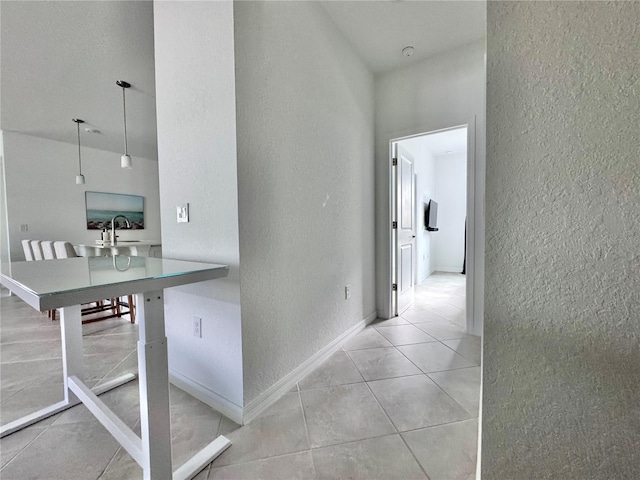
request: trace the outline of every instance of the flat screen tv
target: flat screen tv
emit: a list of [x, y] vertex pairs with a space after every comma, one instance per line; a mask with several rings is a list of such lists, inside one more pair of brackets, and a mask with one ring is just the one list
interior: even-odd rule
[[438, 231], [437, 222], [437, 218], [438, 204], [434, 200], [430, 200], [425, 210], [425, 217], [424, 221], [425, 225], [425, 229], [428, 231]]

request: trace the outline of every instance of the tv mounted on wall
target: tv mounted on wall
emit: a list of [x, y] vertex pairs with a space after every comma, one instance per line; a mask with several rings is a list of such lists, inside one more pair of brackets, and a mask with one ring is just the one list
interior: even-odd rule
[[437, 217], [438, 205], [435, 201], [431, 199], [425, 209], [425, 219], [424, 217], [425, 229], [428, 231], [438, 231], [437, 224]]

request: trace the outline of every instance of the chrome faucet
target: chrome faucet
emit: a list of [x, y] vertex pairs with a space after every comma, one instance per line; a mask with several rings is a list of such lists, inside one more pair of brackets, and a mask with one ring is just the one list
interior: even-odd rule
[[122, 215], [117, 215], [112, 218], [111, 223], [111, 228], [112, 232], [111, 235], [111, 239], [112, 245], [116, 245], [117, 243], [115, 231], [115, 227], [116, 223], [115, 220], [119, 218], [123, 218], [125, 220], [125, 224], [126, 228], [131, 228], [131, 224], [129, 220], [126, 216]]

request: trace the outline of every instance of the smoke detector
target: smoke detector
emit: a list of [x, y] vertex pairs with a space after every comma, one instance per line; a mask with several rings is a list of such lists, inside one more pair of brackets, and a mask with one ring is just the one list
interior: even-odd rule
[[402, 50], [402, 55], [407, 57], [411, 56], [414, 52], [414, 47], [409, 45], [410, 46], [405, 46]]

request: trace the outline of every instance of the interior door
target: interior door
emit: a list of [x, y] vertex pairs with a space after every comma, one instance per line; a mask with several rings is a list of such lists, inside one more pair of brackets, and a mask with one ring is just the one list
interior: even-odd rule
[[415, 202], [414, 175], [414, 159], [408, 151], [396, 143], [394, 156], [397, 160], [396, 181], [396, 219], [397, 223], [396, 234], [396, 275], [397, 313], [400, 314], [414, 302], [414, 271], [416, 248]]

